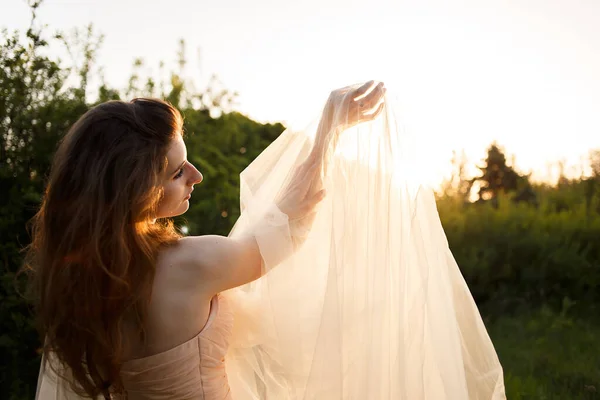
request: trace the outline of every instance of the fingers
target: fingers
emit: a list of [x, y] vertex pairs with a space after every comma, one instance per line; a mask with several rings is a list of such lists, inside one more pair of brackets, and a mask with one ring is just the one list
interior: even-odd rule
[[[336, 129], [338, 128], [347, 129], [361, 122], [371, 120], [381, 113], [383, 109], [384, 97], [386, 90], [383, 82], [379, 82], [376, 86], [374, 80], [370, 80], [358, 88], [351, 91], [350, 93], [344, 92], [346, 88], [333, 91], [328, 100], [322, 121], [326, 120], [331, 127]], [[339, 114], [335, 111], [340, 107], [343, 113]]]
[[359, 113], [364, 114], [370, 115], [377, 106], [380, 101], [383, 97], [386, 91], [386, 89], [383, 82], [380, 82], [371, 92], [363, 97], [354, 99], [355, 105], [358, 109]]
[[364, 121], [375, 119], [382, 111], [385, 105], [384, 96], [386, 92], [386, 88], [381, 84], [375, 89], [366, 97], [358, 105], [360, 112], [361, 110], [361, 115], [360, 119]]
[[372, 115], [371, 113], [371, 118], [375, 118], [383, 111], [385, 104], [385, 102], [382, 102], [373, 113]]
[[369, 94], [359, 101], [364, 103], [363, 108], [373, 108], [379, 101], [383, 97], [385, 90], [383, 82], [380, 82]]
[[356, 88], [354, 99], [355, 100], [360, 97], [364, 96], [365, 93], [371, 88], [375, 81], [373, 80], [371, 80], [369, 81], [357, 89]]

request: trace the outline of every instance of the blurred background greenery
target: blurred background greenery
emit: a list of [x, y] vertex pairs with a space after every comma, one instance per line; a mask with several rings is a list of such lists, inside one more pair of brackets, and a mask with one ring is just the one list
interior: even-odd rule
[[[504, 368], [508, 399], [600, 399], [600, 157], [598, 151], [589, 152], [592, 175], [571, 179], [561, 176], [557, 183], [533, 183], [508, 164], [502, 147], [494, 142], [482, 156], [480, 174], [473, 178], [465, 178], [465, 160], [455, 156], [453, 164], [455, 172], [437, 193], [438, 210], [451, 248], [480, 310]], [[75, 120], [91, 107], [106, 100], [147, 96], [165, 98], [184, 113], [189, 159], [203, 172], [202, 195], [194, 201], [185, 216], [177, 219], [177, 225], [186, 226], [189, 234], [227, 234], [239, 215], [239, 173], [286, 128], [279, 124], [260, 124], [232, 110], [236, 94], [221, 88], [215, 76], [205, 88], [195, 89], [181, 72], [186, 62], [183, 43], [179, 43], [178, 59], [181, 71], [171, 71], [169, 81], [156, 82], [140, 73], [144, 60], [135, 60], [128, 86], [122, 89], [110, 87], [100, 79], [100, 87], [90, 88], [88, 84], [96, 70], [96, 55], [103, 37], [90, 26], [67, 35], [49, 33], [47, 28], [32, 28], [22, 33], [3, 30], [0, 35], [0, 280], [0, 398], [14, 400], [34, 398], [39, 364], [39, 339], [33, 328], [30, 309], [17, 290], [24, 282], [14, 276], [22, 261], [22, 248], [30, 242], [26, 224], [39, 205], [49, 167], [57, 142]], [[65, 46], [73, 56], [71, 60], [59, 60], [48, 55], [48, 46]], [[93, 101], [90, 92], [98, 93]], [[31, 9], [35, 16], [36, 2]]]

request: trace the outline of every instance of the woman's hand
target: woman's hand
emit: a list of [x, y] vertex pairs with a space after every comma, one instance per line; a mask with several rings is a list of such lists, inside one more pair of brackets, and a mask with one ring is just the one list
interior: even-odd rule
[[382, 112], [385, 104], [383, 100], [386, 90], [383, 82], [379, 82], [369, 93], [365, 95], [370, 88], [376, 83], [372, 80], [358, 88], [346, 87], [332, 91], [329, 97], [324, 110], [322, 122], [324, 130], [343, 131], [361, 123], [373, 120]]

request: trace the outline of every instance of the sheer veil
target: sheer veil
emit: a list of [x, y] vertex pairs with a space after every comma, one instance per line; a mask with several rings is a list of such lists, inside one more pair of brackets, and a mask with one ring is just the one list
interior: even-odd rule
[[[386, 96], [384, 110], [375, 119], [336, 133], [337, 147], [322, 150], [325, 163], [321, 176], [328, 193], [309, 223], [289, 220], [276, 209], [275, 200], [290, 180], [295, 179], [294, 172], [308, 157], [309, 149], [319, 145], [316, 124], [303, 131], [287, 130], [249, 166], [241, 174], [241, 216], [230, 234], [234, 237], [254, 230], [263, 256], [266, 275], [257, 281], [228, 292], [236, 304], [236, 329], [227, 359], [227, 371], [234, 399], [505, 399], [502, 368], [473, 299], [449, 248], [437, 211], [433, 191], [421, 184], [419, 174], [426, 159], [412, 138], [403, 131], [399, 119], [401, 114], [390, 96]], [[326, 109], [321, 117], [342, 121], [349, 119], [348, 108]], [[347, 87], [349, 93], [360, 86]]]
[[[472, 296], [450, 251], [437, 211], [433, 191], [423, 185], [419, 176], [426, 158], [414, 141], [402, 128], [399, 117], [403, 113], [386, 94], [383, 111], [370, 121], [336, 130], [324, 139], [316, 123], [301, 131], [287, 129], [241, 173], [241, 214], [229, 236], [254, 235], [262, 255], [265, 275], [257, 281], [226, 292], [235, 311], [235, 324], [230, 348], [226, 357], [226, 369], [234, 400], [292, 399], [401, 399], [410, 400], [505, 399], [502, 368]], [[308, 161], [318, 163], [318, 185], [326, 187], [327, 195], [315, 211], [300, 218], [291, 218], [281, 210], [279, 200], [291, 182], [301, 178]], [[41, 365], [36, 400], [78, 399], [68, 388], [68, 383]], [[345, 106], [325, 108], [319, 120], [349, 121], [351, 111]], [[354, 85], [344, 89], [349, 96], [361, 85]]]

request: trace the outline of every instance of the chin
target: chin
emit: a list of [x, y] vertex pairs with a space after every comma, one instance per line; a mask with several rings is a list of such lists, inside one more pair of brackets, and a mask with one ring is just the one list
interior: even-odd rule
[[183, 214], [188, 211], [189, 207], [189, 201], [186, 200], [180, 204], [178, 208], [175, 209], [175, 211], [167, 212], [163, 213], [159, 213], [159, 218], [170, 218], [182, 215]]
[[189, 207], [189, 201], [184, 201], [186, 202], [183, 202], [178, 211], [173, 215], [171, 216], [173, 217], [181, 215], [188, 211]]

